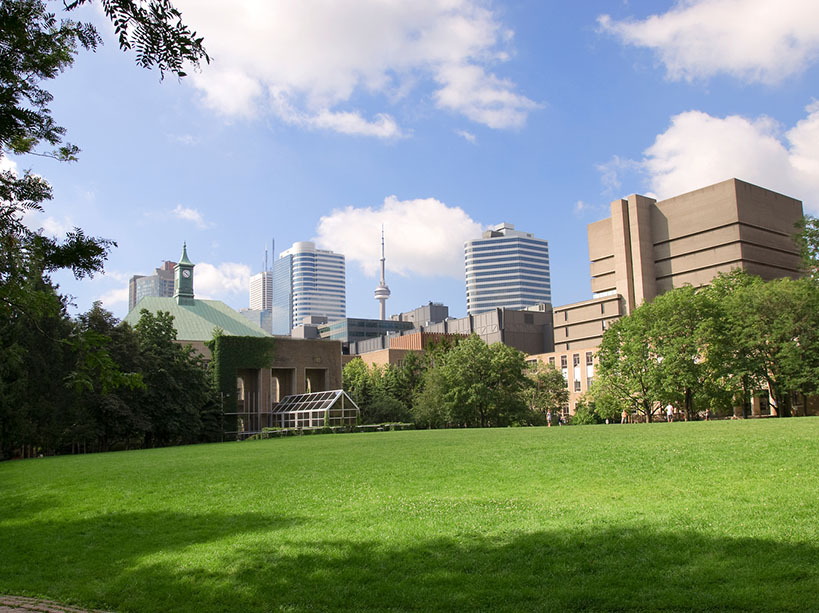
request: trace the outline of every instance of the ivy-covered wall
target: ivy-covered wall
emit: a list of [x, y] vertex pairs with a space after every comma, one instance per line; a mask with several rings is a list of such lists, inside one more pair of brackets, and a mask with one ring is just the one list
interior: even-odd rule
[[236, 395], [237, 386], [236, 384], [238, 369], [260, 369], [270, 366], [274, 358], [276, 339], [272, 338], [256, 337], [230, 336], [220, 335], [207, 343], [212, 355], [212, 370], [215, 386], [222, 394], [225, 406], [235, 406], [237, 400]]

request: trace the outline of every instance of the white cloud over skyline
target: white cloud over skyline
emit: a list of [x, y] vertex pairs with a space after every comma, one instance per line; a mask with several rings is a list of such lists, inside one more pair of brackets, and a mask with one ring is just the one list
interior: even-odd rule
[[251, 275], [250, 267], [242, 263], [226, 262], [215, 265], [204, 262], [196, 263], [195, 272], [195, 294], [197, 298], [206, 299], [218, 299], [223, 300], [249, 291], [249, 279]]
[[516, 91], [516, 84], [492, 72], [511, 57], [512, 31], [505, 27], [486, 2], [475, 0], [333, 0], [303, 0], [299, 1], [247, 0], [239, 4], [199, 0], [179, 0], [186, 21], [207, 35], [208, 49], [215, 61], [190, 78], [203, 93], [206, 104], [229, 116], [253, 117], [270, 111], [285, 122], [306, 127], [381, 138], [395, 138], [404, 132], [385, 109], [373, 111], [371, 119], [359, 108], [364, 95], [381, 100], [383, 105], [395, 103], [412, 95], [427, 96], [423, 89], [432, 87], [432, 100], [439, 109], [457, 113], [493, 129], [519, 128], [537, 104]]
[[606, 14], [597, 18], [601, 30], [613, 34], [627, 44], [651, 49], [656, 52], [672, 80], [691, 80], [705, 78], [724, 73], [744, 81], [774, 84], [801, 72], [819, 59], [819, 2], [812, 0], [678, 0], [674, 8], [662, 14], [656, 14], [642, 20], [616, 21]]
[[390, 272], [404, 276], [415, 275], [426, 277], [463, 277], [463, 241], [480, 237], [483, 228], [459, 207], [452, 207], [434, 198], [406, 200], [402, 201], [395, 196], [388, 196], [379, 208], [358, 208], [349, 206], [321, 218], [317, 227], [318, 236], [314, 239], [319, 247], [343, 253], [348, 262], [357, 262], [368, 276], [378, 276], [380, 269], [380, 235], [382, 223], [385, 229], [386, 268]]
[[642, 161], [624, 160], [616, 156], [607, 164], [600, 165], [601, 179], [610, 188], [620, 188], [620, 174], [636, 171], [643, 174], [651, 196], [664, 199], [734, 177], [801, 199], [806, 213], [819, 214], [819, 142], [819, 101], [806, 106], [806, 116], [789, 129], [769, 117], [749, 118], [737, 115], [715, 117], [700, 111], [687, 111], [672, 117], [668, 129], [656, 137], [653, 144], [646, 149]]

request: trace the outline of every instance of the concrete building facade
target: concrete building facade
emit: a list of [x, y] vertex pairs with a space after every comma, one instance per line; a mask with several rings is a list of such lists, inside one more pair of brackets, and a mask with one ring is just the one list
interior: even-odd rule
[[607, 326], [646, 302], [671, 289], [688, 284], [698, 287], [709, 284], [717, 274], [739, 268], [765, 279], [800, 276], [800, 252], [793, 239], [796, 223], [802, 216], [802, 203], [798, 200], [734, 178], [662, 201], [636, 195], [611, 203], [611, 216], [587, 226], [593, 299], [553, 308], [554, 350], [541, 354], [531, 354], [530, 359], [555, 364], [566, 376], [570, 393], [569, 410], [573, 412], [577, 401], [588, 389], [596, 362], [595, 354]]
[[795, 224], [802, 216], [802, 205], [799, 200], [735, 179], [725, 181], [662, 201], [635, 195], [611, 203], [611, 217], [589, 225], [588, 234], [593, 296], [620, 295], [624, 300], [626, 313], [670, 289], [687, 284], [697, 287], [708, 284], [718, 273], [740, 268], [767, 280], [786, 276], [795, 278], [800, 275], [800, 253], [793, 240]]
[[481, 238], [466, 242], [464, 247], [467, 313], [472, 315], [498, 308], [521, 309], [542, 303], [551, 303], [551, 294], [548, 241], [536, 238], [533, 234], [516, 230], [512, 224], [502, 223], [483, 233]]
[[345, 259], [343, 255], [326, 250], [316, 249], [314, 242], [296, 242], [290, 249], [283, 251], [273, 265], [273, 285], [272, 328], [274, 334], [289, 335], [292, 329], [301, 323], [305, 317], [313, 315], [325, 316], [330, 320], [341, 319], [346, 316], [346, 278]]
[[449, 317], [449, 307], [443, 304], [431, 301], [427, 304], [416, 308], [410, 311], [397, 314], [391, 316], [390, 320], [411, 322], [416, 325], [426, 325], [441, 322], [445, 320]]

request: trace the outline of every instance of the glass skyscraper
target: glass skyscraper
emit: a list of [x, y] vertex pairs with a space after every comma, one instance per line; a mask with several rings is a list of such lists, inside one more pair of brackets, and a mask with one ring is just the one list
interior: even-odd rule
[[500, 307], [519, 309], [543, 303], [551, 303], [550, 274], [548, 244], [546, 240], [535, 238], [533, 234], [515, 230], [512, 224], [502, 223], [483, 233], [482, 238], [465, 242], [465, 267], [467, 312], [471, 315]]
[[327, 317], [329, 321], [345, 318], [346, 314], [346, 284], [345, 259], [343, 255], [330, 251], [316, 249], [314, 242], [296, 242], [290, 249], [283, 251], [273, 265], [273, 285], [272, 328], [274, 334], [290, 334], [291, 329], [302, 323], [304, 317], [312, 315]]

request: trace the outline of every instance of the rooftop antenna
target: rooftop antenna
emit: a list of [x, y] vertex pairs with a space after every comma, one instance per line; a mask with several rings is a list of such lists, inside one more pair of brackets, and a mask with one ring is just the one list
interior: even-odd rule
[[268, 253], [267, 246], [265, 246], [265, 253], [264, 266], [263, 271], [265, 271], [265, 273], [268, 269]]
[[382, 223], [381, 234], [381, 257], [380, 261], [381, 267], [381, 271], [380, 282], [374, 293], [375, 299], [380, 303], [379, 312], [380, 314], [379, 319], [384, 320], [386, 319], [386, 313], [385, 304], [391, 293], [385, 282], [385, 267], [384, 244], [384, 227]]

